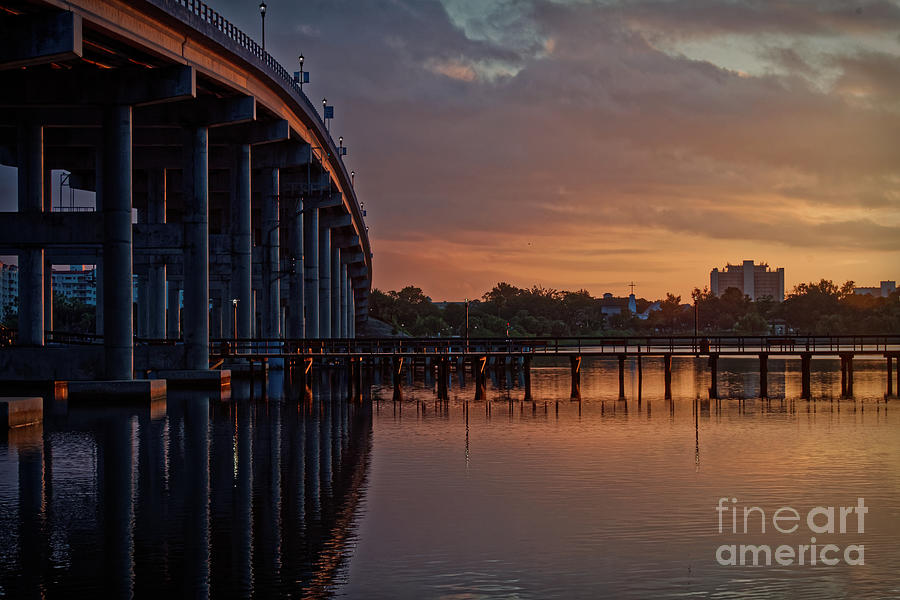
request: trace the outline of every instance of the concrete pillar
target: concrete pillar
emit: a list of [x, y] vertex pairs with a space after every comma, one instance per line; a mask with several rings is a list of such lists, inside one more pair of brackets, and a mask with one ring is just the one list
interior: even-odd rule
[[[95, 265], [94, 280], [96, 298], [95, 313], [95, 333], [98, 335], [103, 335], [104, 329], [104, 312], [103, 277], [103, 264], [102, 257], [97, 259], [97, 264]], [[98, 204], [98, 211], [100, 210]]]
[[104, 232], [103, 251], [104, 341], [107, 379], [131, 380], [133, 376], [133, 315], [132, 242], [132, 107], [119, 105], [104, 109], [103, 146], [103, 212]]
[[138, 291], [137, 301], [136, 336], [143, 338], [148, 337], [150, 310], [149, 306], [150, 294], [150, 282], [149, 277], [145, 272], [138, 275], [137, 293]]
[[625, 365], [626, 355], [622, 354], [617, 356], [618, 360], [618, 381], [619, 399], [625, 399], [625, 390], [624, 379]]
[[340, 264], [340, 334], [342, 338], [350, 338], [349, 327], [348, 294], [349, 292], [347, 284], [348, 278], [348, 264]]
[[763, 353], [759, 355], [759, 361], [760, 369], [759, 367], [760, 381], [760, 398], [768, 398], [768, 355]]
[[263, 326], [262, 337], [271, 338], [281, 337], [280, 324], [280, 306], [279, 251], [280, 245], [279, 222], [279, 171], [276, 167], [262, 169], [260, 185], [262, 206], [262, 231], [263, 247], [261, 291], [263, 295], [261, 309]]
[[44, 267], [44, 327], [45, 331], [54, 331], [53, 306], [53, 302], [54, 294], [52, 276], [52, 264], [45, 256]]
[[168, 283], [167, 292], [166, 334], [166, 338], [172, 340], [180, 338], [180, 283], [171, 279]]
[[229, 310], [233, 310], [232, 300], [237, 299], [237, 338], [251, 338], [252, 306], [252, 264], [251, 253], [252, 249], [251, 208], [251, 147], [247, 144], [239, 144], [234, 147], [235, 153], [232, 174], [233, 185], [231, 209], [232, 243], [232, 297], [228, 300]]
[[[154, 261], [158, 263], [150, 266], [148, 273], [148, 324], [147, 337], [154, 339], [161, 339], [166, 337], [166, 265], [160, 261]], [[148, 222], [152, 224], [161, 224], [166, 222], [166, 169], [148, 170], [148, 208], [147, 212]]]
[[289, 282], [289, 306], [290, 320], [287, 330], [287, 336], [291, 338], [305, 338], [304, 318], [305, 312], [304, 303], [305, 297], [304, 248], [304, 233], [303, 198], [297, 200], [291, 225], [290, 254], [293, 262]]
[[[29, 346], [42, 346], [44, 342], [44, 249], [26, 249], [19, 253], [19, 278], [18, 317], [19, 323], [18, 344]], [[17, 138], [18, 150], [18, 193], [19, 213], [41, 213], [44, 209], [44, 190], [43, 129], [41, 125], [28, 123], [19, 125]]]
[[332, 262], [331, 267], [331, 318], [331, 329], [332, 337], [337, 338], [343, 337], [343, 332], [341, 328], [341, 303], [342, 287], [341, 272], [340, 249], [334, 245], [334, 239], [332, 239], [331, 258]]
[[208, 223], [208, 128], [200, 126], [187, 130], [183, 176], [184, 190], [184, 323], [185, 365], [187, 369], [205, 370], [209, 369], [209, 250]]
[[327, 226], [319, 230], [319, 338], [331, 338], [331, 266], [332, 262], [331, 253], [331, 230]]
[[309, 208], [304, 214], [304, 259], [305, 301], [306, 307], [305, 324], [306, 338], [316, 338], [320, 336], [319, 329], [319, 227], [318, 208]]

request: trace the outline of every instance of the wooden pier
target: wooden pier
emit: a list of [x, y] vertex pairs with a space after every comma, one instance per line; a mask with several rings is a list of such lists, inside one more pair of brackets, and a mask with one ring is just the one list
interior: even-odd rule
[[275, 359], [284, 360], [289, 377], [307, 377], [313, 365], [343, 365], [355, 389], [359, 390], [362, 370], [390, 364], [395, 399], [402, 398], [404, 369], [421, 367], [437, 380], [437, 391], [440, 398], [448, 397], [448, 381], [453, 371], [461, 373], [467, 364], [475, 383], [475, 400], [484, 399], [489, 367], [493, 365], [511, 366], [523, 372], [525, 399], [531, 399], [531, 367], [535, 357], [565, 357], [569, 359], [572, 398], [581, 398], [581, 368], [584, 357], [616, 358], [618, 365], [618, 390], [620, 399], [625, 397], [625, 364], [631, 360], [636, 360], [639, 382], [643, 378], [642, 363], [644, 358], [661, 358], [663, 366], [665, 399], [671, 398], [672, 360], [675, 356], [706, 357], [710, 375], [709, 398], [718, 398], [719, 359], [725, 357], [759, 357], [760, 397], [768, 397], [768, 361], [770, 357], [799, 360], [801, 373], [801, 398], [810, 399], [811, 360], [815, 357], [839, 358], [841, 362], [841, 391], [843, 396], [853, 396], [853, 362], [855, 356], [881, 356], [887, 360], [886, 397], [894, 394], [894, 376], [900, 392], [900, 335], [808, 336], [782, 336], [716, 336], [704, 337], [682, 336], [608, 338], [520, 338], [498, 339], [432, 338], [310, 339], [278, 339], [216, 340], [210, 359], [212, 364], [224, 361], [248, 361], [251, 365]]

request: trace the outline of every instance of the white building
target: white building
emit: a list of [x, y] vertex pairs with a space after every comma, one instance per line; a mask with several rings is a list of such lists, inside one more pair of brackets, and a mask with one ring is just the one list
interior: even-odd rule
[[887, 297], [896, 290], [896, 281], [890, 280], [882, 280], [879, 287], [854, 287], [854, 294], [863, 295], [870, 295], [878, 297]]
[[16, 265], [10, 265], [0, 262], [0, 319], [6, 315], [8, 309], [14, 305], [18, 296], [18, 269]]

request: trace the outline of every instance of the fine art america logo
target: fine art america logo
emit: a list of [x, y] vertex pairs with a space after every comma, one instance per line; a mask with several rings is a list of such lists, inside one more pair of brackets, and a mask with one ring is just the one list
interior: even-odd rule
[[770, 545], [764, 544], [726, 543], [719, 546], [716, 551], [716, 561], [723, 566], [821, 566], [835, 566], [842, 562], [848, 565], [864, 565], [864, 545], [860, 543], [840, 544], [817, 542], [817, 536], [854, 536], [862, 535], [865, 530], [865, 515], [869, 512], [862, 498], [857, 498], [856, 506], [816, 506], [804, 513], [788, 505], [769, 512], [758, 506], [738, 506], [737, 498], [722, 497], [715, 509], [718, 514], [718, 533], [722, 535], [800, 535], [804, 538], [802, 543]]

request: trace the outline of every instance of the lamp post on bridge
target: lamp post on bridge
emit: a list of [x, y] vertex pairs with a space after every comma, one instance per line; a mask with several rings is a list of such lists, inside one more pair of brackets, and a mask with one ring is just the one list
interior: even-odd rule
[[235, 298], [236, 299], [232, 299], [233, 307], [233, 337], [236, 348], [238, 335], [237, 328], [237, 315], [239, 299]]
[[265, 18], [266, 14], [267, 6], [264, 0], [259, 4], [259, 8], [261, 19], [261, 42], [262, 49], [265, 53]]
[[300, 67], [299, 76], [299, 86], [302, 93], [302, 89], [304, 81], [304, 72], [303, 68], [304, 64], [304, 57], [302, 53], [298, 57]]

